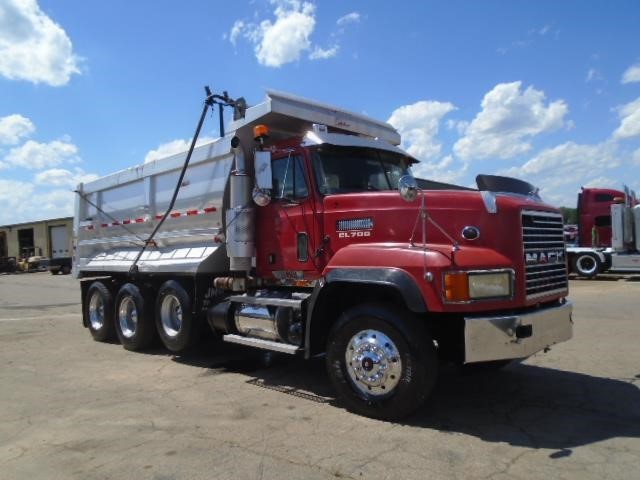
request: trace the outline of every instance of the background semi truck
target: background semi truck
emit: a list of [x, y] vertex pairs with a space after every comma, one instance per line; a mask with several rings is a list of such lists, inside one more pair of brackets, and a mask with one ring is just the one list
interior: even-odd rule
[[[541, 201], [530, 184], [500, 177], [478, 176], [479, 190], [413, 179], [409, 168], [418, 161], [398, 147], [401, 137], [390, 125], [331, 106], [269, 90], [265, 101], [248, 109], [244, 100], [211, 94], [209, 89], [190, 151], [141, 165], [77, 186], [74, 274], [80, 278], [84, 324], [98, 342], [117, 338], [127, 350], [145, 349], [158, 337], [169, 351], [183, 353], [197, 341], [203, 328], [210, 328], [226, 342], [308, 358], [325, 354], [329, 378], [341, 402], [352, 411], [377, 418], [393, 419], [405, 416], [420, 406], [433, 389], [440, 361], [497, 366], [526, 357], [571, 337], [572, 325], [561, 213]], [[207, 109], [219, 106], [221, 139], [193, 148]], [[224, 134], [223, 107], [233, 108], [234, 119]]]
[[578, 196], [577, 212], [578, 216], [578, 234], [576, 243], [567, 247], [568, 260], [572, 271], [582, 277], [593, 278], [599, 273], [607, 272], [640, 272], [640, 206], [634, 192], [625, 186], [623, 190], [596, 188], [583, 188]]

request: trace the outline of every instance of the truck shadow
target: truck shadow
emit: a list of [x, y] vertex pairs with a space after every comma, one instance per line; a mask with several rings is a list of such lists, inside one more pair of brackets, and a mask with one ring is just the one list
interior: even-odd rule
[[640, 389], [632, 383], [638, 379], [618, 380], [518, 363], [501, 371], [469, 376], [455, 370], [443, 371], [433, 396], [424, 408], [407, 421], [408, 425], [435, 429], [453, 434], [460, 433], [475, 436], [485, 441], [506, 443], [522, 447], [556, 449], [549, 457], [558, 458], [571, 455], [572, 448], [608, 439], [621, 437], [640, 438]]
[[[514, 364], [500, 371], [468, 374], [453, 366], [443, 366], [437, 384], [431, 397], [422, 409], [400, 423], [411, 427], [432, 429], [451, 434], [462, 434], [474, 436], [488, 442], [506, 443], [516, 446], [553, 449], [550, 458], [570, 457], [573, 448], [613, 438], [640, 438], [640, 389], [634, 383], [640, 382], [640, 373], [633, 379], [618, 380], [524, 364]], [[326, 403], [338, 408], [343, 408], [335, 399], [325, 370], [323, 357], [307, 361], [282, 355], [265, 355], [258, 351], [250, 355], [240, 347], [224, 345], [215, 355], [204, 353], [188, 357], [174, 357], [176, 361], [205, 368], [203, 375], [215, 375], [227, 372], [240, 373], [249, 376], [245, 383], [318, 403]]]

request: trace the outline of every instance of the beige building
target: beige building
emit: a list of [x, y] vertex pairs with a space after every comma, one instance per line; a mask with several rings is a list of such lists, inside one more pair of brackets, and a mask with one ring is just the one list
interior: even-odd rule
[[67, 257], [72, 257], [72, 243], [73, 217], [66, 217], [11, 225], [0, 226], [0, 257], [5, 257], [40, 256], [52, 258]]

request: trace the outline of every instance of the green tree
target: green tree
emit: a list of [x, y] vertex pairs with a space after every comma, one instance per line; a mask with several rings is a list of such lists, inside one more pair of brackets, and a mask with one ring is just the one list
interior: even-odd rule
[[560, 207], [561, 212], [563, 216], [564, 222], [566, 224], [577, 224], [578, 222], [577, 208], [564, 207]]

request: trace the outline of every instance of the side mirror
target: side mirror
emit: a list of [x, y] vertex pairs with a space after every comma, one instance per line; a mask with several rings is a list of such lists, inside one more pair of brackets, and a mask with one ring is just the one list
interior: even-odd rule
[[272, 188], [271, 152], [267, 151], [258, 151], [255, 152], [254, 164], [254, 168], [257, 188], [263, 190]]
[[400, 178], [398, 185], [399, 192], [402, 199], [407, 202], [413, 202], [417, 198], [419, 189], [416, 179], [410, 175], [405, 175]]

